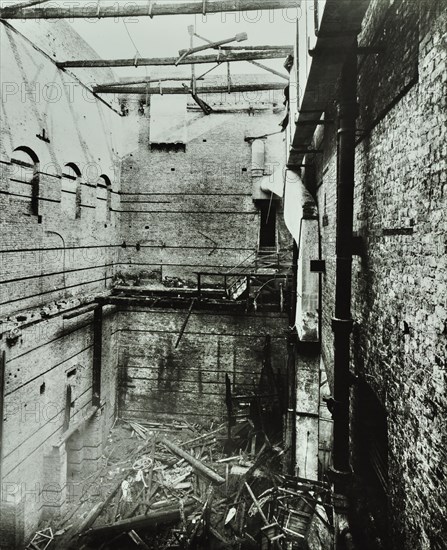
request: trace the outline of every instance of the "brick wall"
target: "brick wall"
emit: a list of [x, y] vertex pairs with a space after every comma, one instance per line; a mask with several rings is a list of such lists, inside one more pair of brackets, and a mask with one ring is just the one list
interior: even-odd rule
[[[196, 283], [195, 271], [214, 272], [228, 270], [242, 262], [257, 249], [259, 236], [259, 213], [252, 200], [251, 145], [243, 140], [247, 136], [256, 136], [276, 131], [283, 114], [272, 102], [272, 92], [261, 92], [254, 116], [248, 116], [245, 102], [234, 100], [234, 107], [240, 107], [240, 112], [216, 113], [207, 118], [190, 111], [186, 116], [187, 139], [184, 151], [149, 150], [149, 118], [139, 117], [139, 147], [124, 160], [122, 172], [121, 213], [123, 239], [128, 247], [120, 250], [120, 270], [125, 274], [142, 272], [142, 276], [159, 280], [176, 277], [189, 284]], [[219, 96], [205, 98], [212, 105], [218, 104]], [[276, 102], [282, 101], [280, 92], [274, 92]]]
[[[27, 328], [23, 328], [16, 343], [6, 348], [3, 450], [2, 473], [4, 502], [10, 502], [13, 498], [14, 506], [23, 508], [24, 529], [19, 536], [33, 531], [43, 514], [59, 510], [69, 496], [72, 488], [67, 486], [66, 450], [64, 445], [55, 455], [52, 447], [64, 430], [67, 385], [71, 386], [70, 427], [80, 421], [91, 405], [92, 397], [93, 313], [89, 312], [68, 321], [60, 315]], [[116, 378], [116, 355], [118, 330], [115, 314], [111, 311], [104, 316], [103, 361], [102, 384], [103, 406], [101, 430], [90, 437], [90, 427], [83, 433], [80, 443], [81, 449], [101, 445], [115, 417]], [[45, 467], [49, 456], [58, 461], [61, 469], [59, 481], [47, 477]], [[75, 482], [81, 482], [87, 470], [88, 457], [84, 456], [83, 468]]]
[[[445, 213], [447, 205], [445, 172], [446, 144], [446, 51], [444, 47], [447, 19], [441, 2], [402, 2], [373, 1], [365, 18], [359, 44], [380, 46], [379, 53], [360, 58], [359, 92], [360, 112], [359, 124], [360, 134], [357, 148], [354, 228], [363, 238], [364, 254], [353, 262], [353, 316], [355, 321], [352, 355], [352, 369], [373, 392], [386, 413], [388, 445], [388, 497], [391, 548], [443, 548], [442, 527], [445, 516], [446, 472], [445, 438], [446, 386], [446, 268]], [[317, 136], [325, 148], [324, 161], [317, 167], [322, 256], [327, 261], [322, 290], [322, 343], [325, 366], [332, 380], [333, 340], [330, 322], [334, 310], [335, 256], [336, 171], [333, 128], [327, 128]], [[360, 414], [364, 405], [358, 398], [358, 388], [353, 385], [354, 421]], [[353, 443], [355, 474], [359, 472], [355, 437]], [[363, 532], [365, 548], [373, 548]], [[326, 116], [334, 118], [330, 108]]]
[[[121, 119], [113, 109], [94, 98], [74, 74], [57, 69], [53, 60], [81, 54], [87, 57], [96, 55], [64, 21], [16, 22], [13, 28], [3, 22], [0, 28], [2, 59], [1, 81], [3, 106], [0, 145], [0, 192], [2, 204], [2, 243], [0, 251], [1, 280], [0, 315], [4, 316], [75, 296], [98, 292], [110, 286], [118, 241], [118, 209], [120, 143], [115, 138]], [[73, 184], [79, 191], [75, 199], [77, 210], [74, 216], [67, 215], [61, 195], [67, 198], [65, 173], [69, 162], [77, 167], [79, 176]], [[32, 184], [29, 177], [29, 168], [11, 162], [17, 148], [23, 148], [32, 155], [35, 163], [35, 176], [38, 180], [36, 206], [32, 207]], [[98, 184], [103, 173], [111, 180], [110, 199], [111, 213], [101, 217], [101, 200]], [[84, 82], [113, 77], [110, 70], [82, 73]], [[33, 45], [26, 39], [32, 35]]]
[[[1, 69], [2, 103], [0, 147], [0, 225], [2, 237], [0, 253], [0, 346], [6, 353], [2, 462], [1, 543], [5, 548], [22, 547], [24, 538], [37, 528], [40, 519], [52, 513], [58, 513], [70, 495], [67, 483], [67, 450], [73, 450], [74, 440], [55, 453], [53, 446], [64, 430], [67, 385], [71, 386], [70, 426], [82, 419], [92, 400], [93, 314], [91, 310], [77, 316], [65, 317], [90, 302], [93, 296], [109, 289], [117, 259], [118, 240], [119, 145], [111, 131], [119, 124], [120, 118], [110, 107], [95, 99], [73, 74], [58, 70], [52, 60], [80, 54], [87, 57], [96, 55], [71, 29], [69, 23], [37, 21], [28, 23], [16, 22], [18, 33], [6, 24], [1, 24]], [[113, 310], [108, 310], [104, 322], [102, 387], [104, 399], [99, 434], [92, 422], [78, 442], [82, 458], [80, 476], [86, 475], [88, 458], [92, 459], [105, 438], [114, 416], [116, 391], [115, 354], [117, 331]], [[69, 173], [66, 163], [76, 164], [80, 175], [72, 184], [77, 188], [71, 216], [62, 197], [68, 186], [62, 173]], [[109, 198], [110, 214], [98, 207], [98, 181], [101, 174], [108, 175], [113, 186]], [[27, 148], [38, 161], [34, 169], [11, 162], [17, 147]], [[88, 83], [101, 76], [110, 79], [110, 71], [87, 71], [82, 76]], [[37, 205], [32, 204], [33, 176], [38, 178]], [[28, 36], [49, 55], [39, 51], [27, 40]]]
[[176, 344], [188, 310], [158, 309], [153, 308], [142, 310], [134, 309], [120, 312], [120, 334], [118, 368], [120, 384], [120, 415], [125, 418], [132, 418], [144, 421], [160, 419], [165, 416], [210, 424], [212, 419], [226, 419], [225, 392], [225, 374], [230, 375], [234, 393], [253, 392], [253, 383], [258, 384], [263, 364], [263, 352], [266, 336], [270, 335], [272, 340], [272, 364], [274, 371], [285, 374], [287, 365], [287, 344], [288, 322], [286, 315], [236, 312], [193, 311], [177, 348]]

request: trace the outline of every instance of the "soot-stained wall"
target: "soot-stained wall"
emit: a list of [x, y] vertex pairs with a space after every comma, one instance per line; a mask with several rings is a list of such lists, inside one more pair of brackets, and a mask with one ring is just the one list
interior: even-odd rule
[[121, 330], [119, 345], [118, 368], [120, 384], [119, 409], [123, 417], [145, 421], [163, 418], [186, 419], [208, 424], [214, 419], [221, 419], [226, 417], [225, 394], [225, 374], [229, 375], [235, 393], [253, 392], [254, 384], [258, 385], [264, 360], [263, 351], [267, 335], [271, 337], [272, 356], [272, 366], [275, 372], [280, 371], [284, 376], [287, 365], [287, 346], [288, 320], [286, 316], [278, 314], [193, 310], [177, 348], [175, 347], [188, 310], [158, 309], [139, 310], [134, 308], [119, 313]]

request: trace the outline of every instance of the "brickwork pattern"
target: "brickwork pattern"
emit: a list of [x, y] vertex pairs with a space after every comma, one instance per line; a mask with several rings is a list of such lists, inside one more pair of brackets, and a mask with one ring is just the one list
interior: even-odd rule
[[[355, 322], [352, 353], [352, 369], [373, 389], [388, 415], [389, 507], [391, 542], [393, 548], [441, 549], [445, 544], [445, 519], [447, 486], [446, 451], [447, 436], [445, 423], [446, 407], [447, 305], [446, 301], [447, 259], [445, 214], [447, 210], [446, 159], [446, 52], [445, 47], [447, 16], [441, 2], [421, 3], [401, 0], [389, 6], [387, 2], [373, 2], [365, 19], [362, 37], [366, 45], [375, 37], [383, 49], [379, 56], [360, 65], [359, 93], [361, 134], [357, 148], [354, 229], [362, 238], [364, 249], [362, 256], [353, 259], [353, 315]], [[325, 159], [318, 168], [319, 180], [318, 196], [323, 257], [326, 261], [322, 292], [322, 343], [325, 366], [332, 382], [333, 338], [330, 322], [334, 307], [335, 261], [336, 170], [333, 129], [328, 128], [324, 135]], [[406, 53], [396, 61], [396, 43], [402, 44]]]

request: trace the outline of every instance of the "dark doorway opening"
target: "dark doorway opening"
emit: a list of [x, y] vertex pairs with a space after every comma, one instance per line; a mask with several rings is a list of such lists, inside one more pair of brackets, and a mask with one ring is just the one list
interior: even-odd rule
[[259, 202], [259, 206], [261, 215], [260, 227], [259, 248], [269, 248], [276, 247], [276, 204], [272, 201], [264, 200]]

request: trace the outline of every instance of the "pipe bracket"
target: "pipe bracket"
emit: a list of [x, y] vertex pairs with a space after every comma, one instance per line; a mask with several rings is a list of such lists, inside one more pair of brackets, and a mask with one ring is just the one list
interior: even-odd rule
[[332, 328], [333, 332], [342, 333], [351, 333], [353, 329], [354, 320], [352, 319], [346, 319], [332, 318]]

